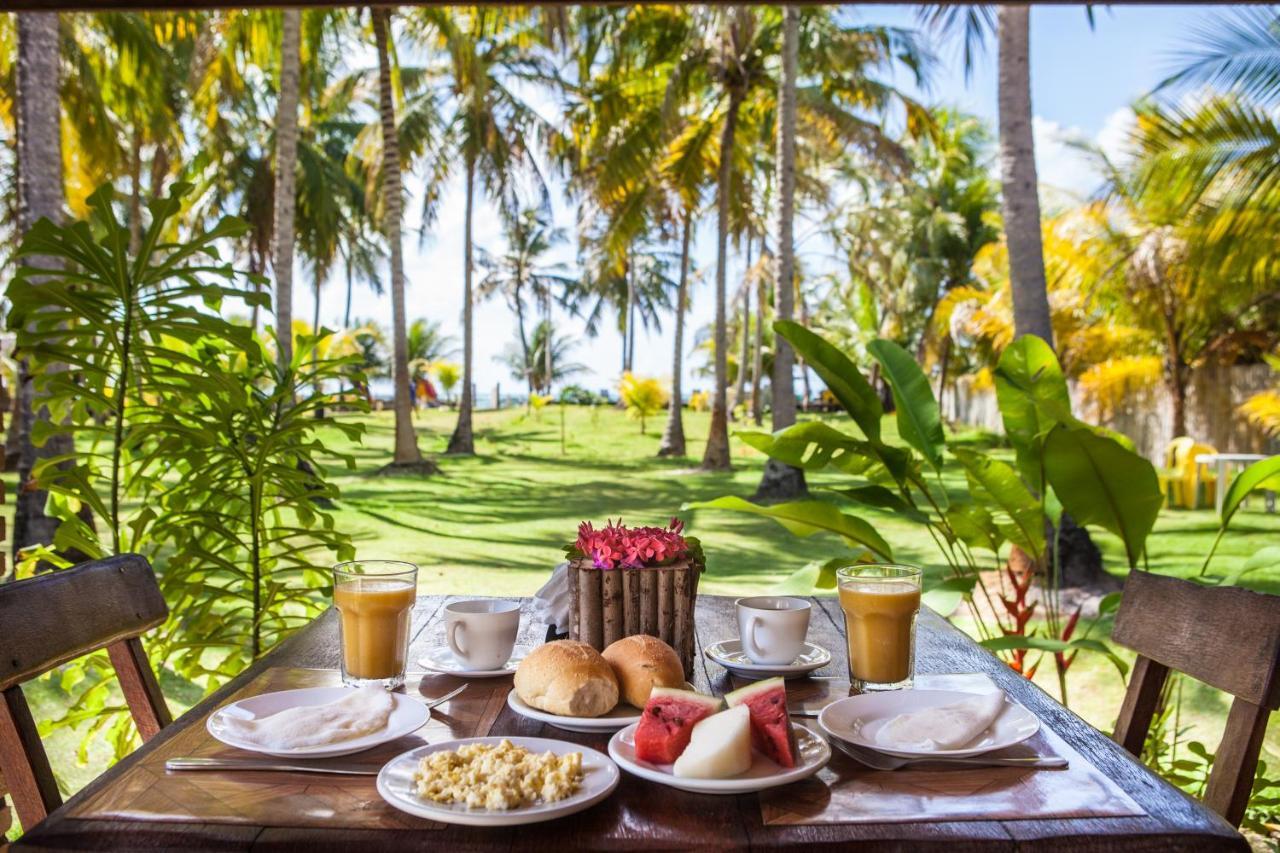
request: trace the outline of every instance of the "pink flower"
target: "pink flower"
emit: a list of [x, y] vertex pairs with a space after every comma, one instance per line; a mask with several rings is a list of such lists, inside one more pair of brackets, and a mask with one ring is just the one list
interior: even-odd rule
[[665, 528], [653, 527], [627, 528], [619, 521], [608, 520], [604, 528], [597, 531], [589, 521], [580, 523], [575, 547], [580, 553], [591, 558], [594, 566], [599, 569], [628, 568], [642, 568], [665, 564], [687, 555], [690, 548], [682, 535], [683, 522], [673, 517]]

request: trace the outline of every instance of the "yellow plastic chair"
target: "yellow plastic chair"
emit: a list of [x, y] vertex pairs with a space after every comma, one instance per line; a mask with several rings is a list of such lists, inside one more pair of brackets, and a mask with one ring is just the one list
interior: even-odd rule
[[1181, 436], [1172, 440], [1166, 448], [1164, 469], [1160, 473], [1160, 481], [1169, 507], [1193, 509], [1214, 505], [1217, 485], [1211, 466], [1196, 463], [1196, 458], [1201, 455], [1217, 453], [1216, 448], [1187, 436]]

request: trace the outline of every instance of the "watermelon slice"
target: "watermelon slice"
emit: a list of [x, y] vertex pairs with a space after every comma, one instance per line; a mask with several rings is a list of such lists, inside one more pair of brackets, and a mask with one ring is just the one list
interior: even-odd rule
[[775, 677], [750, 684], [726, 695], [725, 700], [730, 707], [745, 705], [749, 709], [753, 747], [782, 767], [790, 768], [795, 766], [796, 740], [788, 714], [784, 678]]
[[694, 724], [719, 711], [722, 706], [721, 699], [686, 690], [662, 687], [653, 687], [634, 734], [635, 754], [638, 760], [659, 764], [673, 764], [689, 744]]

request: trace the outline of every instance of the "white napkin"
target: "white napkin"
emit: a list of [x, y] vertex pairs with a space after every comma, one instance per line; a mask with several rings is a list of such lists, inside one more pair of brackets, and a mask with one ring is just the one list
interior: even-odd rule
[[558, 634], [569, 631], [569, 611], [571, 599], [568, 581], [568, 562], [563, 562], [556, 566], [549, 580], [538, 590], [533, 599], [531, 611], [533, 620], [544, 624], [556, 626]]
[[222, 721], [229, 732], [248, 742], [271, 749], [292, 749], [325, 745], [359, 738], [386, 728], [394, 706], [394, 699], [386, 690], [375, 686], [356, 690], [336, 701], [322, 705], [293, 707], [266, 717], [247, 720], [224, 715]]
[[959, 749], [972, 742], [994, 722], [1004, 707], [1004, 693], [1000, 689], [992, 693], [977, 695], [963, 701], [899, 715], [886, 722], [876, 733], [874, 739], [877, 744], [888, 749], [941, 750]]

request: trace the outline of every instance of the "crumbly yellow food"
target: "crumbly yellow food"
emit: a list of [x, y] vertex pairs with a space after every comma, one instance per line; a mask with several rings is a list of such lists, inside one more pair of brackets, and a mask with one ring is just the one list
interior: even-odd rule
[[578, 790], [582, 781], [582, 753], [574, 752], [559, 756], [551, 752], [536, 754], [503, 738], [497, 746], [480, 743], [467, 744], [454, 751], [439, 751], [424, 757], [414, 777], [416, 794], [422, 798], [443, 804], [464, 804], [470, 809], [508, 810], [543, 802], [553, 802], [564, 799]]

